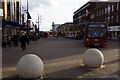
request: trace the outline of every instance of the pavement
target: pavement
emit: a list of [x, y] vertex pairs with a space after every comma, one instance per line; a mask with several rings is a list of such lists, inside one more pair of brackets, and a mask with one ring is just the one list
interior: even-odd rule
[[[106, 54], [105, 55], [105, 61], [103, 65], [99, 68], [91, 68], [84, 66], [81, 56], [83, 54], [77, 54], [78, 52], [83, 53], [84, 53], [85, 50], [90, 49], [87, 47], [83, 47], [83, 44], [81, 47], [82, 51], [76, 48], [80, 48], [78, 44], [83, 42], [80, 40], [76, 40], [68, 39], [70, 40], [63, 38], [56, 38], [52, 37], [54, 38], [49, 38], [45, 40], [38, 40], [37, 43], [36, 43], [32, 41], [31, 40], [30, 45], [28, 45], [26, 50], [24, 51], [21, 50], [20, 47], [13, 47], [5, 48], [3, 49], [3, 53], [2, 57], [3, 57], [2, 77], [6, 79], [16, 78], [20, 78], [19, 77], [16, 70], [17, 63], [21, 57], [25, 55], [26, 54], [32, 53], [38, 55], [43, 60], [44, 66], [44, 70], [43, 74], [42, 74], [45, 79], [51, 79], [49, 78], [60, 79], [73, 79], [73, 78], [77, 79], [82, 78], [80, 79], [88, 78], [88, 80], [91, 79], [95, 78], [100, 79], [106, 79], [106, 78], [110, 80], [120, 80], [119, 75], [120, 77], [119, 67], [118, 67], [120, 60], [118, 56], [117, 50], [118, 50], [116, 46], [118, 44], [117, 41], [108, 41], [112, 44], [111, 45], [109, 48], [111, 48], [111, 49], [108, 51], [112, 53]], [[108, 48], [103, 49], [100, 48], [103, 52], [107, 52], [107, 50]], [[76, 50], [70, 50], [73, 49], [73, 46], [77, 46], [75, 49]], [[64, 55], [60, 55], [61, 51], [63, 52], [61, 53], [67, 53]], [[71, 46], [70, 46], [70, 43], [75, 45]], [[57, 51], [57, 53], [54, 53], [54, 51]], [[58, 46], [59, 43], [59, 48], [57, 48]], [[62, 49], [65, 48], [66, 48], [66, 50]], [[10, 56], [14, 56], [15, 57], [10, 57]], [[113, 48], [110, 47], [115, 47]], [[74, 52], [75, 54], [72, 53]], [[40, 54], [43, 53], [45, 54]], [[46, 45], [47, 43], [47, 47]], [[51, 46], [52, 44], [52, 48]], [[79, 43], [76, 43], [77, 42]], [[65, 46], [66, 45], [68, 46]], [[16, 55], [18, 56], [15, 56]]]

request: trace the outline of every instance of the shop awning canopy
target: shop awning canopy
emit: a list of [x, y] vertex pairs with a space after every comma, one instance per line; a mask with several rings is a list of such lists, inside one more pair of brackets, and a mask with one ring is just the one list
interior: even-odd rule
[[18, 24], [18, 22], [16, 21], [12, 21], [3, 19], [2, 22], [4, 24], [10, 25], [14, 26]]
[[25, 26], [17, 23], [19, 22], [15, 21], [11, 21], [3, 19], [2, 20], [2, 27], [13, 28], [17, 29], [21, 29], [21, 28]]

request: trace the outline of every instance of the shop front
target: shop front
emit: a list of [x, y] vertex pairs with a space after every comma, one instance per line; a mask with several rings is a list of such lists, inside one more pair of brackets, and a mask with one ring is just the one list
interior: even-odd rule
[[114, 40], [120, 40], [120, 26], [110, 26], [108, 27], [109, 35], [109, 39]]

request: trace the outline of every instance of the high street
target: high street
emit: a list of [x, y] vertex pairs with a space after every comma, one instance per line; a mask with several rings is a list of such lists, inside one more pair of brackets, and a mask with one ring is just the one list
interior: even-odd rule
[[[112, 77], [117, 77], [118, 75], [118, 61], [119, 63], [118, 54], [118, 41], [109, 41], [108, 45], [106, 48], [98, 47], [85, 47], [83, 43], [83, 40], [68, 39], [59, 37], [60, 38], [54, 37], [49, 37], [48, 39], [42, 40], [38, 40], [36, 44], [34, 41], [31, 41], [26, 50], [24, 51], [22, 51], [20, 47], [11, 47], [3, 48], [2, 53], [2, 62], [3, 78], [14, 78], [18, 77], [16, 70], [17, 63], [21, 57], [25, 55], [26, 54], [35, 54], [39, 56], [43, 61], [44, 65], [45, 69], [44, 67], [43, 77], [46, 78], [74, 78], [98, 77], [104, 77], [110, 75], [114, 76]], [[105, 61], [101, 68], [96, 68], [96, 69], [85, 67], [84, 66], [82, 60], [82, 55], [87, 49], [91, 49], [89, 48], [98, 48], [103, 53], [105, 60]]]

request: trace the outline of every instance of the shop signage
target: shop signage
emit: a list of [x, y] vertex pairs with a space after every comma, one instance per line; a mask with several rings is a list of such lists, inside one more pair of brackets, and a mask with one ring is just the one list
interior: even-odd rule
[[110, 31], [120, 31], [120, 26], [111, 26], [107, 29]]

